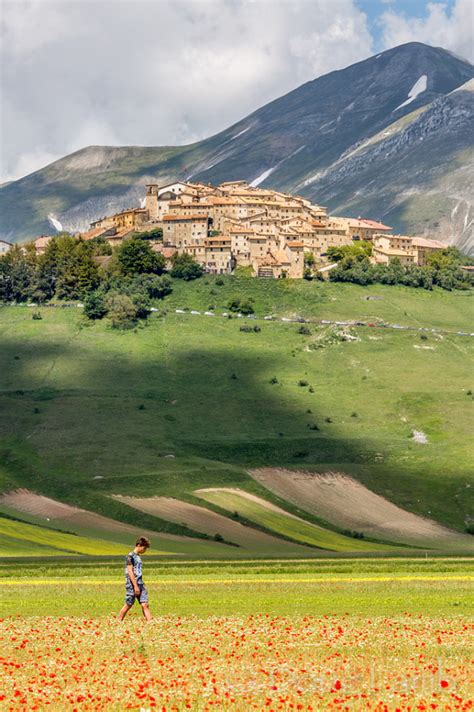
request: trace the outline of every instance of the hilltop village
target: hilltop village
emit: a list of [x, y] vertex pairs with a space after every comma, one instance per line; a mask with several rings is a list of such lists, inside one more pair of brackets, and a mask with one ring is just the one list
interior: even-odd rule
[[[396, 258], [403, 265], [425, 265], [428, 253], [447, 247], [443, 243], [426, 238], [392, 235], [390, 226], [368, 219], [330, 216], [324, 208], [303, 197], [264, 188], [253, 187], [245, 181], [229, 181], [216, 186], [201, 183], [177, 182], [160, 187], [156, 184], [147, 185], [143, 206], [122, 211], [92, 222], [89, 230], [79, 236], [84, 240], [102, 238], [115, 247], [135, 233], [162, 230], [162, 236], [151, 241], [153, 251], [161, 253], [169, 261], [175, 252], [186, 252], [209, 273], [225, 274], [233, 272], [236, 267], [250, 267], [254, 276], [274, 278], [302, 278], [308, 253], [312, 255], [313, 265], [324, 275], [332, 268], [327, 255], [328, 248], [349, 245], [358, 241], [370, 241], [372, 245], [372, 261], [377, 264], [388, 264]], [[51, 238], [41, 237], [34, 241], [38, 252], [42, 252]]]

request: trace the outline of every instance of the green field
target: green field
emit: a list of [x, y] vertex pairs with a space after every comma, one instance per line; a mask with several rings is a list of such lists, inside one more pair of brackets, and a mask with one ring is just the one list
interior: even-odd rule
[[[473, 350], [474, 339], [447, 332], [470, 331], [473, 293], [453, 293], [378, 286], [367, 289], [352, 285], [226, 278], [221, 286], [210, 276], [189, 284], [175, 281], [172, 294], [157, 305], [160, 310], [134, 332], [116, 332], [106, 322], [88, 323], [78, 308], [41, 308], [42, 321], [33, 321], [28, 307], [0, 307], [0, 493], [23, 488], [164, 536], [154, 538], [156, 552], [196, 558], [248, 558], [249, 552], [205, 536], [181, 523], [169, 522], [112, 499], [111, 495], [140, 496], [164, 495], [203, 505], [228, 516], [231, 510], [196, 498], [195, 489], [214, 487], [241, 488], [309, 521], [308, 527], [323, 526], [325, 542], [345, 541], [347, 551], [364, 550], [369, 542], [361, 542], [273, 495], [248, 475], [248, 469], [264, 466], [347, 473], [402, 507], [463, 532], [472, 511]], [[230, 296], [252, 296], [257, 314], [299, 315], [320, 319], [361, 319], [443, 329], [438, 334], [374, 328], [309, 324], [310, 335], [298, 334], [299, 324], [174, 314], [175, 308], [224, 310]], [[51, 521], [48, 526], [79, 535], [125, 546], [130, 536]], [[246, 512], [246, 525], [302, 541], [283, 526]], [[45, 524], [45, 518], [0, 508], [0, 512], [32, 524]], [[260, 333], [241, 333], [242, 323], [261, 325]], [[429, 443], [421, 445], [412, 440], [413, 430], [424, 432]], [[279, 556], [278, 550], [259, 551], [258, 556]], [[319, 552], [308, 547], [307, 557]]]
[[20, 551], [22, 555], [55, 555], [59, 554], [110, 555], [122, 553], [123, 549], [118, 543], [114, 543], [104, 540], [78, 536], [68, 533], [64, 533], [22, 522], [13, 521], [0, 516], [0, 557], [11, 556], [18, 556]]
[[[203, 617], [232, 615], [269, 614], [290, 616], [344, 614], [357, 615], [397, 615], [409, 610], [411, 614], [427, 612], [432, 616], [445, 615], [472, 616], [473, 596], [472, 562], [466, 559], [443, 559], [434, 560], [398, 559], [336, 561], [264, 562], [163, 563], [144, 559], [144, 578], [150, 593], [150, 605], [155, 615], [194, 616]], [[122, 559], [69, 563], [60, 560], [38, 563], [0, 564], [3, 584], [0, 596], [0, 616], [107, 616], [120, 609], [124, 593]], [[136, 606], [133, 614], [141, 615]]]

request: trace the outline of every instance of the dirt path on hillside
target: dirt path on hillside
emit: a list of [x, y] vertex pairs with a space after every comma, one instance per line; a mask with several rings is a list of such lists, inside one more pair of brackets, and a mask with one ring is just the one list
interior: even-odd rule
[[302, 509], [344, 529], [362, 532], [368, 536], [398, 543], [440, 548], [474, 550], [472, 537], [449, 529], [432, 520], [406, 511], [366, 487], [354, 479], [341, 473], [333, 472], [320, 474], [304, 471], [292, 471], [276, 468], [260, 468], [249, 473], [254, 479], [278, 496], [291, 502]]

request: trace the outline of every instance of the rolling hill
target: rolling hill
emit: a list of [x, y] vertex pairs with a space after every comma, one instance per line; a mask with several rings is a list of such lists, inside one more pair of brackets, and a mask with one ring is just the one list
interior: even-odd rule
[[375, 217], [403, 232], [428, 234], [455, 244], [468, 253], [474, 250], [472, 231], [472, 192], [473, 66], [442, 49], [411, 42], [309, 82], [261, 108], [219, 134], [196, 144], [178, 147], [123, 147], [89, 146], [30, 175], [0, 187], [0, 237], [19, 241], [51, 231], [54, 220], [70, 231], [83, 229], [96, 217], [139, 203], [145, 183], [190, 178], [214, 183], [237, 178], [307, 196], [334, 213]]
[[[8, 536], [0, 556], [37, 555], [70, 555], [116, 552], [139, 532], [147, 532], [160, 556], [203, 558], [277, 558], [434, 553], [473, 553], [473, 539], [465, 530], [472, 526], [472, 356], [474, 340], [468, 333], [473, 292], [426, 291], [393, 286], [336, 284], [315, 282], [207, 276], [193, 283], [173, 282], [173, 292], [160, 302], [145, 326], [124, 333], [110, 328], [106, 320], [90, 324], [78, 308], [41, 307], [42, 320], [34, 319], [27, 305], [0, 307], [0, 529]], [[230, 299], [244, 294], [254, 299], [256, 319], [222, 318]], [[290, 318], [309, 318], [304, 330]], [[240, 331], [241, 324], [259, 325], [260, 330]], [[411, 328], [385, 328], [385, 322]], [[262, 318], [271, 313], [280, 318], [268, 321]]]

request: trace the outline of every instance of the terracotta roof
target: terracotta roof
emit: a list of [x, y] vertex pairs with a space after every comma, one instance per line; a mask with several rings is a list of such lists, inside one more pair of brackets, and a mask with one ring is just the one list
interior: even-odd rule
[[274, 253], [276, 257], [276, 258], [280, 264], [289, 264], [291, 261], [284, 251], [280, 250], [278, 250]]
[[106, 239], [113, 240], [119, 238], [123, 238], [134, 233], [135, 233], [135, 228], [130, 227], [126, 227], [119, 230], [114, 234], [109, 236], [106, 236]]
[[178, 215], [171, 214], [167, 214], [162, 217], [163, 222], [176, 221], [198, 221], [209, 220], [208, 215], [198, 214], [176, 214]]
[[93, 228], [84, 233], [80, 235], [82, 239], [86, 241], [93, 239], [102, 235], [111, 230], [113, 228], [109, 227], [101, 227]]
[[118, 216], [130, 213], [143, 213], [148, 211], [144, 208], [129, 208], [131, 209], [126, 209], [114, 214], [112, 217], [118, 217]]
[[368, 228], [382, 230], [391, 230], [392, 228], [388, 226], [387, 226], [382, 223], [368, 219], [363, 218], [359, 221], [363, 223], [368, 227]]
[[304, 243], [302, 241], [296, 240], [289, 240], [288, 242], [287, 240], [287, 245], [291, 248], [295, 248], [304, 247]]
[[392, 229], [391, 227], [387, 226], [382, 223], [374, 221], [369, 219], [361, 218], [354, 218], [346, 217], [332, 216], [331, 220], [335, 223], [345, 225], [353, 228], [368, 229], [374, 229], [383, 231], [387, 231]]
[[374, 252], [377, 252], [388, 255], [403, 256], [409, 256], [413, 257], [414, 255], [412, 251], [402, 250], [391, 248], [374, 247]]
[[413, 237], [412, 242], [413, 246], [418, 247], [424, 247], [436, 249], [444, 249], [448, 246], [446, 244], [436, 240], [432, 240], [420, 237]]

